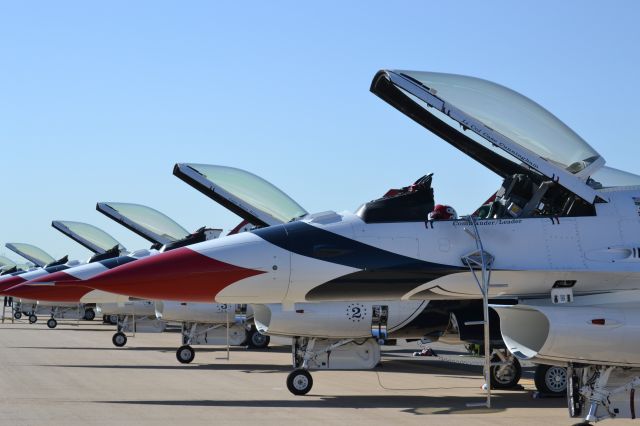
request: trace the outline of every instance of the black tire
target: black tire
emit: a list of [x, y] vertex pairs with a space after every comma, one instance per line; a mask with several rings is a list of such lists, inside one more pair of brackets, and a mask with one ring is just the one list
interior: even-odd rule
[[[513, 363], [507, 366], [492, 366], [490, 369], [490, 380], [492, 389], [505, 389], [514, 388], [518, 383], [521, 377], [522, 371], [520, 363], [516, 358], [513, 358]], [[502, 362], [501, 361], [498, 355], [494, 354], [491, 358], [492, 363]]]
[[270, 336], [265, 335], [260, 333], [256, 328], [252, 328], [250, 332], [249, 336], [247, 340], [249, 348], [254, 349], [263, 349], [268, 347], [270, 340]]
[[53, 318], [49, 318], [51, 319], [47, 320], [47, 324], [48, 328], [53, 329], [57, 327], [57, 321]]
[[121, 347], [125, 346], [127, 342], [127, 338], [125, 334], [121, 332], [118, 332], [113, 335], [112, 339], [112, 343], [117, 347]]
[[14, 318], [17, 320], [20, 320], [22, 317], [22, 313], [18, 311], [17, 310], [14, 314]]
[[540, 393], [550, 395], [564, 395], [567, 391], [567, 369], [563, 367], [552, 366], [540, 364], [536, 368], [534, 377], [534, 381], [536, 388]]
[[92, 308], [88, 308], [87, 310], [86, 308], [83, 318], [87, 321], [92, 321], [94, 320], [96, 315], [94, 310]]
[[33, 324], [37, 322], [37, 316], [34, 314], [30, 314], [28, 318], [30, 324]]
[[289, 374], [287, 378], [287, 387], [290, 392], [295, 395], [304, 395], [308, 393], [311, 389], [313, 385], [313, 380], [311, 374], [307, 370], [301, 369], [296, 369]]
[[183, 364], [187, 364], [192, 362], [195, 357], [195, 352], [192, 347], [188, 345], [184, 345], [184, 346], [179, 347], [176, 352], [176, 357], [179, 362]]
[[109, 315], [109, 323], [112, 325], [117, 325], [118, 323], [118, 315]]

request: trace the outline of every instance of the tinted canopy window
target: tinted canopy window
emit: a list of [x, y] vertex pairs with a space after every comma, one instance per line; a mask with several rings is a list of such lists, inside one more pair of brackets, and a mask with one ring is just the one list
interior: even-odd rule
[[85, 223], [70, 221], [55, 221], [51, 224], [57, 229], [69, 236], [81, 244], [88, 246], [89, 249], [95, 252], [104, 252], [117, 246], [119, 246], [119, 242], [106, 232], [92, 225]]
[[640, 186], [640, 176], [614, 168], [605, 166], [594, 173], [588, 181], [589, 184], [596, 189], [604, 188], [634, 186]]
[[33, 245], [24, 243], [7, 243], [6, 247], [21, 256], [33, 262], [39, 266], [43, 266], [50, 263], [55, 262], [55, 259], [43, 250]]
[[213, 185], [217, 186], [248, 205], [269, 215], [281, 222], [287, 222], [307, 214], [306, 210], [278, 188], [260, 177], [243, 170], [225, 166], [198, 164], [186, 164], [189, 168], [193, 169]]
[[14, 262], [6, 257], [2, 256], [0, 256], [0, 269], [11, 268], [17, 265]]
[[551, 113], [530, 99], [508, 88], [489, 81], [472, 77], [450, 74], [413, 71], [399, 71], [400, 74], [407, 76], [428, 88], [431, 93], [451, 104], [503, 135], [547, 160], [556, 164], [575, 175], [599, 158], [599, 154], [577, 134]]
[[[117, 220], [125, 219], [150, 233], [154, 240], [158, 240], [162, 244], [164, 244], [182, 239], [190, 234], [187, 230], [170, 218], [162, 213], [150, 207], [142, 205], [129, 203], [107, 202], [105, 203], [99, 203], [98, 208], [102, 212]], [[103, 209], [104, 205], [108, 209]]]

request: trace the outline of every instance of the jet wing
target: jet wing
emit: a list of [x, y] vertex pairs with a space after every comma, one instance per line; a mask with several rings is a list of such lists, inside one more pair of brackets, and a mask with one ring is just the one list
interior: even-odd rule
[[224, 166], [188, 163], [179, 163], [174, 166], [174, 175], [250, 223], [261, 227], [285, 223], [305, 215], [307, 211], [277, 187], [256, 175], [240, 169]]
[[594, 203], [597, 192], [586, 183], [590, 175], [603, 166], [605, 161], [596, 151], [566, 125], [542, 107], [524, 96], [507, 88], [485, 80], [457, 75], [414, 71], [382, 70], [377, 73], [371, 85], [372, 92], [440, 137], [495, 172], [504, 177], [518, 173], [525, 173], [543, 180], [552, 180], [589, 203]]
[[115, 247], [119, 247], [121, 251], [125, 250], [123, 246], [109, 234], [102, 230], [90, 224], [78, 222], [54, 220], [52, 224], [53, 227], [94, 253], [98, 254], [102, 254]]
[[154, 244], [163, 245], [181, 240], [190, 235], [188, 231], [166, 215], [152, 208], [143, 205], [128, 203], [104, 202], [98, 202], [96, 208], [97, 210], [117, 222]]
[[56, 262], [56, 259], [51, 256], [43, 250], [33, 245], [24, 243], [6, 243], [5, 246], [9, 249], [40, 267], [43, 267], [49, 263]]

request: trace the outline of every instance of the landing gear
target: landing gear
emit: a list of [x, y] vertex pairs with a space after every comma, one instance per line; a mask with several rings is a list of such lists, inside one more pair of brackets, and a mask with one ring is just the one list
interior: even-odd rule
[[572, 418], [582, 417], [584, 408], [585, 400], [580, 391], [580, 379], [574, 368], [570, 367], [567, 370], [567, 399], [569, 414]]
[[181, 363], [186, 364], [191, 363], [195, 357], [195, 352], [194, 350], [191, 346], [187, 345], [186, 345], [179, 347], [176, 353], [177, 360]]
[[109, 315], [108, 318], [109, 323], [112, 325], [118, 325], [118, 315]]
[[289, 374], [287, 378], [287, 387], [292, 394], [297, 395], [304, 395], [308, 393], [311, 389], [313, 385], [313, 380], [311, 374], [307, 370], [303, 369], [296, 369]]
[[127, 338], [125, 334], [122, 332], [118, 332], [113, 335], [112, 340], [113, 344], [117, 347], [121, 347], [125, 346], [127, 342]]
[[28, 318], [30, 324], [33, 324], [37, 322], [37, 316], [34, 314], [30, 314]]
[[47, 324], [48, 328], [53, 329], [57, 327], [57, 323], [56, 319], [52, 318], [51, 317], [48, 321], [47, 319]]
[[252, 349], [262, 349], [266, 348], [269, 344], [270, 340], [270, 336], [265, 335], [260, 333], [253, 325], [249, 332], [249, 336], [247, 340], [248, 347]]
[[352, 339], [328, 339], [300, 337], [293, 337], [292, 342], [292, 358], [294, 371], [287, 377], [287, 386], [290, 392], [296, 395], [303, 395], [309, 392], [313, 384], [309, 369], [329, 370], [372, 369], [380, 362], [380, 346], [377, 338], [368, 338], [360, 340]]
[[536, 388], [541, 394], [553, 396], [561, 396], [566, 393], [568, 380], [567, 379], [567, 369], [564, 367], [552, 366], [540, 364], [536, 367], [534, 378]]
[[491, 364], [498, 363], [502, 365], [492, 365], [490, 369], [490, 380], [492, 389], [505, 389], [514, 388], [518, 383], [521, 377], [522, 371], [519, 361], [511, 354], [506, 351], [496, 351], [491, 358]]
[[22, 313], [20, 311], [16, 311], [14, 314], [14, 318], [17, 320], [21, 319], [22, 317]]
[[85, 310], [83, 320], [90, 321], [94, 320], [96, 315], [94, 310], [91, 308], [89, 308]]

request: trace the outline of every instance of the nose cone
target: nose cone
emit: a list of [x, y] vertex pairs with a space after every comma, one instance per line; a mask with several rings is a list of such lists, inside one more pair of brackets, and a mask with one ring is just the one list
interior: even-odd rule
[[6, 290], [19, 284], [25, 282], [25, 279], [20, 277], [21, 276], [12, 276], [7, 278], [0, 281], [0, 293], [4, 295]]
[[87, 287], [79, 286], [57, 286], [50, 284], [36, 284], [23, 283], [4, 291], [6, 295], [11, 297], [18, 298], [50, 302], [79, 302], [81, 297], [88, 293], [91, 289]]
[[265, 273], [262, 271], [233, 265], [202, 254], [188, 246], [151, 256], [112, 269], [83, 282], [87, 286], [104, 291], [146, 299], [169, 300], [188, 302], [213, 302], [216, 294], [226, 287], [243, 279]]

